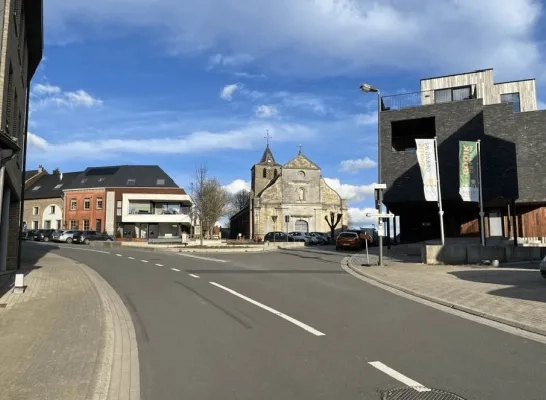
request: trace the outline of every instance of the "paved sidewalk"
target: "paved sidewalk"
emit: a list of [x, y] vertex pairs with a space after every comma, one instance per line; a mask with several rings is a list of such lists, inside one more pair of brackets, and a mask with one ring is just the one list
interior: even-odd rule
[[[546, 335], [546, 283], [537, 270], [522, 268], [496, 268], [453, 266], [435, 266], [413, 263], [387, 262], [387, 266], [382, 267], [374, 266], [369, 267], [361, 265], [366, 263], [365, 256], [357, 255], [350, 259], [348, 265], [352, 270], [367, 278], [416, 296], [453, 308], [542, 335]], [[375, 255], [371, 262], [377, 262]]]
[[0, 346], [2, 357], [0, 368], [0, 399], [19, 400], [39, 399], [43, 400], [114, 399], [140, 399], [138, 357], [134, 330], [131, 319], [121, 300], [110, 286], [93, 270], [72, 260], [39, 250], [27, 248], [23, 251], [24, 257], [23, 261], [26, 287], [24, 294], [16, 294], [5, 286], [0, 295]]

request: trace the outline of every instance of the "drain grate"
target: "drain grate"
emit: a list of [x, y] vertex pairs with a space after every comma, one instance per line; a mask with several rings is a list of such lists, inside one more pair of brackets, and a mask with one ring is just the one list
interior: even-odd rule
[[464, 398], [452, 393], [437, 389], [431, 389], [428, 391], [418, 391], [413, 388], [409, 387], [393, 389], [386, 391], [380, 391], [381, 400], [466, 400]]

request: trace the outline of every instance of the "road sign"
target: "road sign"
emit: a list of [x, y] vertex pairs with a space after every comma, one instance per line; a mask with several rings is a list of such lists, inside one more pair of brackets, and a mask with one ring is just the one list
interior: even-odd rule
[[391, 219], [395, 217], [397, 215], [390, 213], [386, 214], [388, 213], [383, 214], [375, 213], [374, 214], [370, 213], [366, 213], [366, 217], [369, 218], [387, 218]]
[[379, 190], [379, 189], [383, 189], [383, 190], [387, 188], [387, 185], [385, 184], [375, 184], [374, 187], [374, 189]]
[[384, 231], [384, 226], [381, 222], [379, 225], [378, 223], [377, 233], [378, 231], [378, 236], [385, 236]]

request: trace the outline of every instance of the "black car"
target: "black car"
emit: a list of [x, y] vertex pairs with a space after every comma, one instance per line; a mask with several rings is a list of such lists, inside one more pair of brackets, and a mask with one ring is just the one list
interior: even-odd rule
[[54, 229], [41, 229], [34, 231], [33, 239], [36, 241], [42, 241], [47, 242], [51, 240], [52, 236], [55, 231]]
[[94, 231], [81, 231], [74, 233], [72, 239], [72, 243], [79, 244], [88, 244], [92, 241], [115, 241], [114, 237], [105, 233], [98, 232]]
[[265, 236], [264, 238], [264, 242], [294, 242], [295, 238], [294, 237], [283, 232], [268, 232]]

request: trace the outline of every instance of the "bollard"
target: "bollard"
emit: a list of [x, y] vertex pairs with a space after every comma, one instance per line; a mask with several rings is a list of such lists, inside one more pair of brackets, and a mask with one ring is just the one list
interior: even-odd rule
[[13, 290], [13, 293], [24, 293], [25, 286], [24, 285], [24, 274], [16, 274], [15, 277], [15, 282]]

